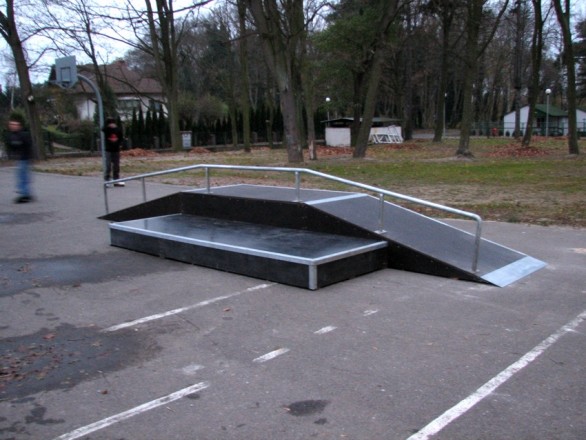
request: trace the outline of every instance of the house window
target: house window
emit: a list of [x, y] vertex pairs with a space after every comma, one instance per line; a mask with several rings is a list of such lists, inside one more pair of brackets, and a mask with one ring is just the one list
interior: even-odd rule
[[160, 112], [162, 109], [162, 103], [153, 99], [150, 99], [149, 102], [149, 109], [154, 112]]
[[141, 103], [140, 99], [130, 98], [128, 99], [122, 99], [118, 100], [118, 112], [120, 116], [124, 119], [131, 119], [134, 109], [138, 111], [141, 107]]

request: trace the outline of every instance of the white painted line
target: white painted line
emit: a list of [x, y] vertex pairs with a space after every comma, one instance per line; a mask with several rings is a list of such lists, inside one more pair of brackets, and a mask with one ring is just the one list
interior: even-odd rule
[[427, 425], [415, 434], [409, 437], [407, 440], [423, 440], [428, 439], [439, 432], [453, 421], [465, 413], [478, 403], [488, 396], [517, 373], [527, 366], [568, 332], [573, 332], [577, 326], [581, 324], [586, 318], [586, 309], [574, 319], [562, 327], [556, 332], [544, 340], [516, 362], [512, 364], [496, 376], [491, 379], [469, 396], [445, 412]]
[[158, 407], [180, 399], [188, 395], [202, 390], [209, 387], [209, 383], [205, 382], [204, 381], [155, 400], [143, 404], [131, 409], [78, 429], [62, 435], [53, 440], [74, 440], [88, 435], [94, 432], [142, 413]]
[[367, 310], [363, 312], [363, 316], [369, 316], [378, 312], [379, 310], [377, 309], [373, 309], [375, 310]]
[[111, 332], [126, 328], [132, 327], [143, 323], [178, 314], [190, 310], [202, 307], [227, 299], [246, 293], [272, 286], [273, 284], [261, 284], [256, 286], [251, 287], [244, 290], [210, 299], [188, 306], [153, 315], [128, 322], [112, 326], [100, 331], [102, 332]]
[[332, 331], [336, 329], [338, 327], [332, 326], [326, 326], [314, 332], [314, 334], [319, 335], [327, 333]]
[[181, 371], [186, 375], [194, 375], [200, 370], [204, 368], [202, 365], [197, 364], [193, 364], [182, 368]]
[[256, 362], [261, 363], [275, 358], [290, 351], [288, 348], [281, 348], [276, 350], [275, 350], [257, 358], [252, 361]]

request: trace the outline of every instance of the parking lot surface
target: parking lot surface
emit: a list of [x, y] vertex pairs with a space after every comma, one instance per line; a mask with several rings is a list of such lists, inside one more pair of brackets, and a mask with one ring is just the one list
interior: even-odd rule
[[[163, 259], [109, 246], [108, 223], [97, 218], [105, 213], [102, 184], [98, 178], [34, 174], [35, 203], [13, 204], [14, 168], [0, 168], [0, 439], [123, 439], [127, 440], [314, 439], [392, 440], [397, 439], [586, 439], [586, 233], [581, 229], [486, 222], [483, 236], [548, 263], [547, 267], [504, 288], [387, 269], [312, 291]], [[140, 203], [143, 189], [132, 181], [125, 188], [108, 189], [111, 211]], [[183, 188], [149, 183], [149, 199], [170, 194]]]

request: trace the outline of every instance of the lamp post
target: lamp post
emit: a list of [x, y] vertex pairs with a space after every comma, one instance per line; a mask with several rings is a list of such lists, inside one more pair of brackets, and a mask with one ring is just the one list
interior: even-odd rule
[[445, 139], [446, 133], [446, 102], [448, 94], [446, 92], [444, 96], [443, 115], [443, 136]]
[[545, 90], [546, 96], [546, 137], [549, 136], [549, 98], [551, 93], [551, 89], [549, 88]]
[[325, 100], [326, 103], [327, 117], [328, 122], [330, 118], [329, 109], [329, 104], [331, 100], [330, 97], [326, 97]]

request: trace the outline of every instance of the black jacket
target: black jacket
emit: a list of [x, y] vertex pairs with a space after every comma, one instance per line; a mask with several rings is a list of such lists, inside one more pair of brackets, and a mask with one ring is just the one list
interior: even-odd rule
[[10, 158], [18, 160], [30, 160], [33, 156], [32, 142], [30, 134], [25, 131], [21, 130], [16, 132], [10, 131], [7, 132], [6, 139], [7, 151]]
[[122, 129], [118, 126], [112, 127], [110, 125], [106, 125], [103, 129], [105, 136], [105, 147], [106, 151], [111, 152], [119, 152], [123, 141], [123, 133]]

